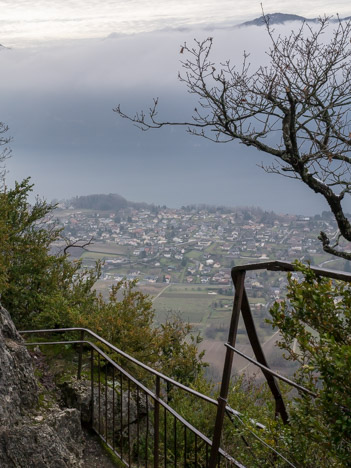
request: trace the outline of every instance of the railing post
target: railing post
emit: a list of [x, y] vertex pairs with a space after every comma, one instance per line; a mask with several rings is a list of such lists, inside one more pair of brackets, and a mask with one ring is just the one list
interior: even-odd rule
[[[229, 389], [231, 374], [234, 351], [227, 347], [223, 371], [220, 393], [218, 400], [218, 404], [213, 437], [209, 464], [209, 468], [216, 468], [218, 461], [218, 452], [220, 445], [223, 424]], [[231, 346], [235, 346], [236, 339], [244, 289], [245, 271], [241, 271], [236, 274], [235, 289], [235, 294], [231, 320], [228, 337], [228, 342]]]
[[94, 350], [95, 349], [91, 348], [90, 362], [91, 370], [91, 426], [93, 429], [94, 423]]
[[[269, 368], [267, 361], [258, 337], [249, 302], [246, 292], [245, 290], [244, 293], [242, 303], [242, 314], [248, 337], [257, 360], [261, 364]], [[276, 408], [276, 415], [279, 413], [284, 424], [288, 423], [289, 419], [285, 404], [277, 382], [274, 376], [268, 373], [264, 369], [262, 371], [267, 381], [269, 387], [275, 400]]]
[[154, 411], [154, 468], [158, 468], [159, 466], [159, 426], [160, 406], [159, 402], [160, 394], [160, 377], [156, 375], [156, 395]]
[[[77, 379], [80, 380], [81, 378], [82, 361], [83, 347], [83, 343], [80, 343], [79, 349], [78, 364]], [[80, 335], [80, 341], [84, 341], [84, 330], [81, 330]]]

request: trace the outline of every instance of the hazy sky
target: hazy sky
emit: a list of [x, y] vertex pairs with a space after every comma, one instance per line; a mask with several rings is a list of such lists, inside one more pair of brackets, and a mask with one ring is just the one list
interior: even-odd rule
[[[129, 199], [178, 206], [189, 203], [204, 203], [234, 205], [253, 205], [282, 212], [315, 212], [327, 208], [316, 196], [293, 181], [266, 174], [256, 166], [267, 157], [238, 144], [216, 145], [188, 135], [181, 129], [168, 128], [162, 131], [141, 132], [129, 123], [118, 118], [111, 110], [119, 103], [130, 112], [147, 107], [155, 95], [161, 98], [160, 111], [165, 118], [188, 118], [195, 104], [177, 79], [180, 44], [212, 35], [214, 39], [214, 57], [223, 60], [229, 58], [239, 62], [243, 49], [251, 51], [254, 64], [262, 62], [267, 43], [263, 28], [234, 29], [232, 25], [260, 16], [260, 2], [234, 1], [145, 0], [93, 1], [9, 1], [0, 0], [2, 44], [8, 47], [0, 52], [1, 78], [0, 90], [1, 110], [0, 119], [9, 124], [14, 156], [8, 163], [8, 182], [30, 175], [35, 183], [37, 193], [49, 199], [92, 193], [119, 193]], [[264, 2], [266, 13], [283, 12], [311, 16], [336, 13], [346, 17], [351, 14], [350, 2], [302, 1], [294, 1], [295, 11], [291, 10], [287, 1]]]
[[[195, 24], [214, 24], [225, 21], [232, 24], [259, 16], [261, 11], [260, 1], [236, 0], [95, 0], [43, 0], [39, 1], [27, 0], [0, 0], [2, 41], [8, 45], [21, 45], [46, 40], [72, 38], [98, 38], [113, 32], [125, 34], [148, 32], [163, 28], [187, 26]], [[325, 0], [295, 0], [293, 4], [294, 12], [290, 0], [267, 0], [263, 2], [266, 13], [278, 12], [299, 14], [303, 16], [312, 16], [338, 13], [342, 16], [350, 15], [350, 5], [348, 0], [335, 1]]]

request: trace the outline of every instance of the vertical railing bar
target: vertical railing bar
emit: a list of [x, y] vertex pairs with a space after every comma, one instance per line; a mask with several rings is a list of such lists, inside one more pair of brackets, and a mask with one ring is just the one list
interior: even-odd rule
[[166, 384], [166, 401], [168, 404], [170, 400], [169, 398], [169, 394], [171, 390], [171, 386], [170, 382], [167, 381]]
[[140, 412], [139, 403], [139, 388], [138, 386], [136, 391], [137, 405], [137, 462], [138, 468], [140, 467], [140, 457], [139, 452], [140, 454], [139, 448], [140, 440], [140, 436], [139, 417], [139, 410]]
[[131, 466], [131, 450], [130, 431], [130, 379], [128, 379], [128, 458], [129, 466]]
[[209, 446], [206, 442], [205, 447], [206, 445], [206, 468], [210, 465], [208, 465], [209, 463]]
[[160, 395], [160, 377], [156, 375], [156, 397], [154, 403], [154, 458], [154, 468], [159, 468], [159, 415], [160, 405], [158, 399], [159, 401]]
[[177, 420], [175, 416], [174, 417], [174, 467], [176, 468], [177, 466]]
[[105, 434], [106, 444], [108, 441], [108, 401], [107, 374], [107, 361], [105, 364]]
[[114, 451], [115, 449], [115, 390], [115, 368], [113, 365], [112, 370], [112, 385], [113, 389], [112, 398], [112, 409], [113, 407], [112, 414], [112, 446]]
[[81, 342], [79, 347], [78, 364], [77, 379], [80, 380], [81, 378], [82, 363], [83, 347], [84, 335], [84, 331], [83, 329], [80, 333], [80, 340]]
[[[219, 450], [227, 400], [229, 389], [234, 351], [228, 352], [229, 348], [227, 347], [223, 369], [220, 392], [213, 435], [213, 440], [211, 449], [209, 467], [213, 468], [217, 467], [218, 452]], [[235, 284], [235, 294], [229, 331], [228, 336], [228, 342], [231, 346], [235, 346], [239, 320], [244, 291], [245, 271], [240, 271], [236, 273]]]
[[121, 456], [123, 459], [123, 379], [121, 371], [120, 374], [120, 404], [121, 412], [120, 419], [121, 435], [120, 440], [121, 440], [120, 444], [121, 448]]
[[146, 414], [146, 431], [145, 450], [145, 460], [146, 458], [145, 468], [148, 468], [148, 447], [149, 429], [149, 411], [148, 396], [145, 392], [145, 396]]
[[164, 408], [164, 468], [168, 467], [167, 466], [167, 411], [165, 407]]
[[195, 434], [195, 468], [197, 468], [197, 453], [198, 449], [197, 434]]
[[99, 434], [101, 434], [101, 371], [100, 367], [101, 363], [100, 360], [100, 354], [98, 354], [98, 426]]
[[184, 426], [184, 467], [186, 468], [187, 466], [187, 428], [188, 427]]
[[91, 348], [91, 358], [90, 356], [91, 361], [90, 366], [91, 364], [91, 426], [94, 427], [94, 350], [95, 349]]
[[[257, 332], [251, 310], [250, 304], [245, 289], [244, 290], [242, 304], [242, 314], [248, 337], [256, 358], [259, 363], [269, 368], [263, 349], [259, 340]], [[289, 418], [281, 392], [277, 381], [274, 376], [266, 372], [262, 368], [262, 371], [273, 396], [275, 400], [276, 408], [276, 414], [279, 413], [284, 424], [287, 424]]]

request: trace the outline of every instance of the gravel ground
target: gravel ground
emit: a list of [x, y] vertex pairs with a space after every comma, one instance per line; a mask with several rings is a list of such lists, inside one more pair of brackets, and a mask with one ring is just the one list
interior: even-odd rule
[[[83, 427], [83, 435], [85, 439], [85, 447], [83, 455], [83, 468], [115, 468], [125, 466], [115, 461], [114, 461], [107, 451], [103, 447], [100, 439], [95, 432], [86, 427]], [[38, 378], [41, 384], [46, 391], [50, 399], [54, 399], [56, 403], [61, 399], [60, 391], [56, 388], [55, 379], [47, 363], [43, 354], [37, 349], [35, 349], [30, 351], [33, 361], [34, 366], [38, 369]]]
[[113, 468], [120, 467], [123, 465], [115, 463], [101, 445], [99, 437], [92, 431], [84, 428], [84, 435], [86, 442], [85, 448], [83, 456], [83, 468]]

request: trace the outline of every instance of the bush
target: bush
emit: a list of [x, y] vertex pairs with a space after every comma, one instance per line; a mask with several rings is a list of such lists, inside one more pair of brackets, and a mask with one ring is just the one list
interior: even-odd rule
[[[310, 268], [296, 262], [296, 269], [304, 275], [301, 282], [291, 274], [288, 275], [288, 292], [286, 301], [275, 304], [271, 310], [272, 319], [270, 323], [281, 330], [282, 339], [278, 345], [287, 352], [286, 358], [300, 365], [295, 375], [296, 381], [316, 394], [316, 398], [300, 393], [291, 406], [291, 425], [304, 432], [306, 439], [318, 445], [320, 452], [324, 452], [326, 458], [348, 465], [351, 451], [351, 287], [348, 283], [332, 281], [326, 278], [316, 276]], [[298, 346], [293, 347], [295, 339]]]
[[15, 188], [0, 192], [0, 286], [1, 302], [10, 312], [17, 327], [23, 329], [46, 328], [59, 328], [79, 326], [90, 328], [121, 349], [147, 364], [154, 365], [171, 376], [190, 383], [200, 373], [203, 366], [202, 357], [197, 355], [198, 336], [189, 336], [192, 328], [177, 317], [170, 319], [158, 329], [153, 328], [154, 311], [149, 297], [136, 289], [137, 282], [122, 281], [113, 286], [107, 302], [94, 290], [94, 285], [101, 273], [101, 264], [98, 262], [93, 269], [83, 270], [80, 261], [71, 261], [65, 253], [52, 254], [52, 243], [61, 240], [61, 230], [51, 219], [55, 206], [38, 199], [32, 206], [27, 199], [33, 187], [26, 178], [22, 183], [16, 183]]

